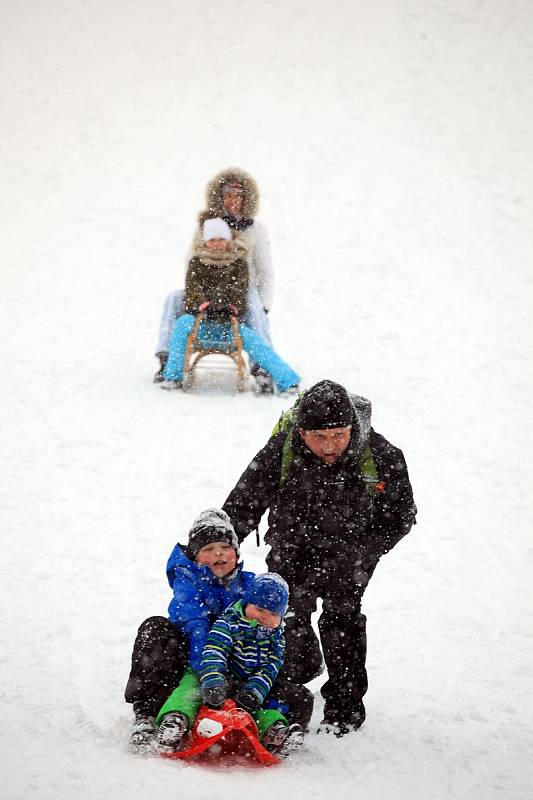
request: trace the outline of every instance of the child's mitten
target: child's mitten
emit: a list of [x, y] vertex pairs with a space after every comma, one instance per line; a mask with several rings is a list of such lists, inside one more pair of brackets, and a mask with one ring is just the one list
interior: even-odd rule
[[202, 692], [204, 704], [212, 708], [218, 708], [223, 704], [227, 696], [227, 688], [226, 684], [222, 684], [215, 686], [202, 688]]
[[236, 691], [234, 698], [237, 706], [249, 712], [256, 710], [261, 705], [261, 701], [253, 692], [243, 689]]

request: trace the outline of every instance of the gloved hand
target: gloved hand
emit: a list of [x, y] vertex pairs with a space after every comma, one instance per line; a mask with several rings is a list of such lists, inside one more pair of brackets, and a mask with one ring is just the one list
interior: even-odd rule
[[222, 706], [227, 696], [227, 684], [221, 684], [216, 686], [202, 688], [202, 693], [204, 704], [212, 708], [218, 708]]
[[248, 691], [245, 689], [240, 689], [234, 694], [234, 699], [238, 707], [250, 712], [256, 710], [261, 704], [260, 699], [252, 692]]
[[220, 306], [215, 305], [210, 301], [205, 311], [205, 313], [208, 318], [212, 318], [229, 317], [232, 312], [230, 310], [228, 306]]
[[379, 560], [379, 556], [370, 556], [370, 555], [362, 559], [361, 566], [366, 572], [370, 572], [374, 570]]
[[365, 588], [368, 584], [369, 578], [368, 574], [361, 564], [355, 567], [354, 572], [354, 582], [357, 587]]
[[354, 571], [354, 581], [357, 587], [365, 588], [369, 581], [375, 567], [379, 559], [374, 556], [368, 555], [360, 561], [357, 561]]
[[205, 301], [201, 303], [198, 308], [199, 311], [202, 312], [206, 311], [207, 309], [210, 305], [210, 301]]

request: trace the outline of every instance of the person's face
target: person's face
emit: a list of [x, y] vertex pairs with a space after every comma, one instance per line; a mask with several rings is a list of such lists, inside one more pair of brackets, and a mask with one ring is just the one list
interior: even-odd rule
[[217, 541], [206, 545], [199, 550], [195, 560], [197, 564], [208, 566], [212, 573], [219, 578], [224, 577], [229, 574], [235, 569], [237, 562], [237, 556], [236, 552], [230, 545], [225, 542], [219, 542]]
[[245, 606], [245, 615], [248, 619], [255, 620], [262, 626], [268, 628], [277, 628], [281, 623], [281, 616], [259, 606], [249, 603]]
[[207, 241], [206, 245], [209, 250], [226, 250], [230, 247], [230, 242], [226, 239], [220, 238], [212, 238]]
[[335, 428], [320, 430], [306, 430], [299, 427], [299, 433], [306, 446], [319, 458], [326, 464], [333, 465], [346, 450], [349, 444], [351, 435], [351, 427], [345, 427], [343, 428]]
[[238, 192], [234, 192], [230, 191], [224, 195], [223, 204], [224, 208], [230, 215], [234, 216], [239, 215], [241, 211], [243, 206], [243, 198], [242, 194]]

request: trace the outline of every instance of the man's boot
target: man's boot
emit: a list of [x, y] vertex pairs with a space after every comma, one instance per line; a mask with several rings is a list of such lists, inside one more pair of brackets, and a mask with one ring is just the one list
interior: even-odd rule
[[320, 724], [317, 732], [332, 734], [339, 738], [351, 732], [357, 731], [365, 721], [366, 713], [363, 701], [358, 701], [350, 705], [350, 709], [336, 709], [329, 706], [327, 701], [324, 708], [324, 718]]

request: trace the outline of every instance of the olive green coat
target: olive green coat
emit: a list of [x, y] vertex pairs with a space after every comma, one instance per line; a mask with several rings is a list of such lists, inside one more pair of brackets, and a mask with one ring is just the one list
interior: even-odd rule
[[228, 265], [223, 266], [207, 265], [196, 256], [190, 260], [186, 280], [186, 308], [189, 313], [197, 313], [200, 305], [205, 301], [210, 301], [214, 307], [226, 307], [232, 304], [241, 312], [245, 310], [248, 287], [248, 268], [245, 259], [239, 258]]

